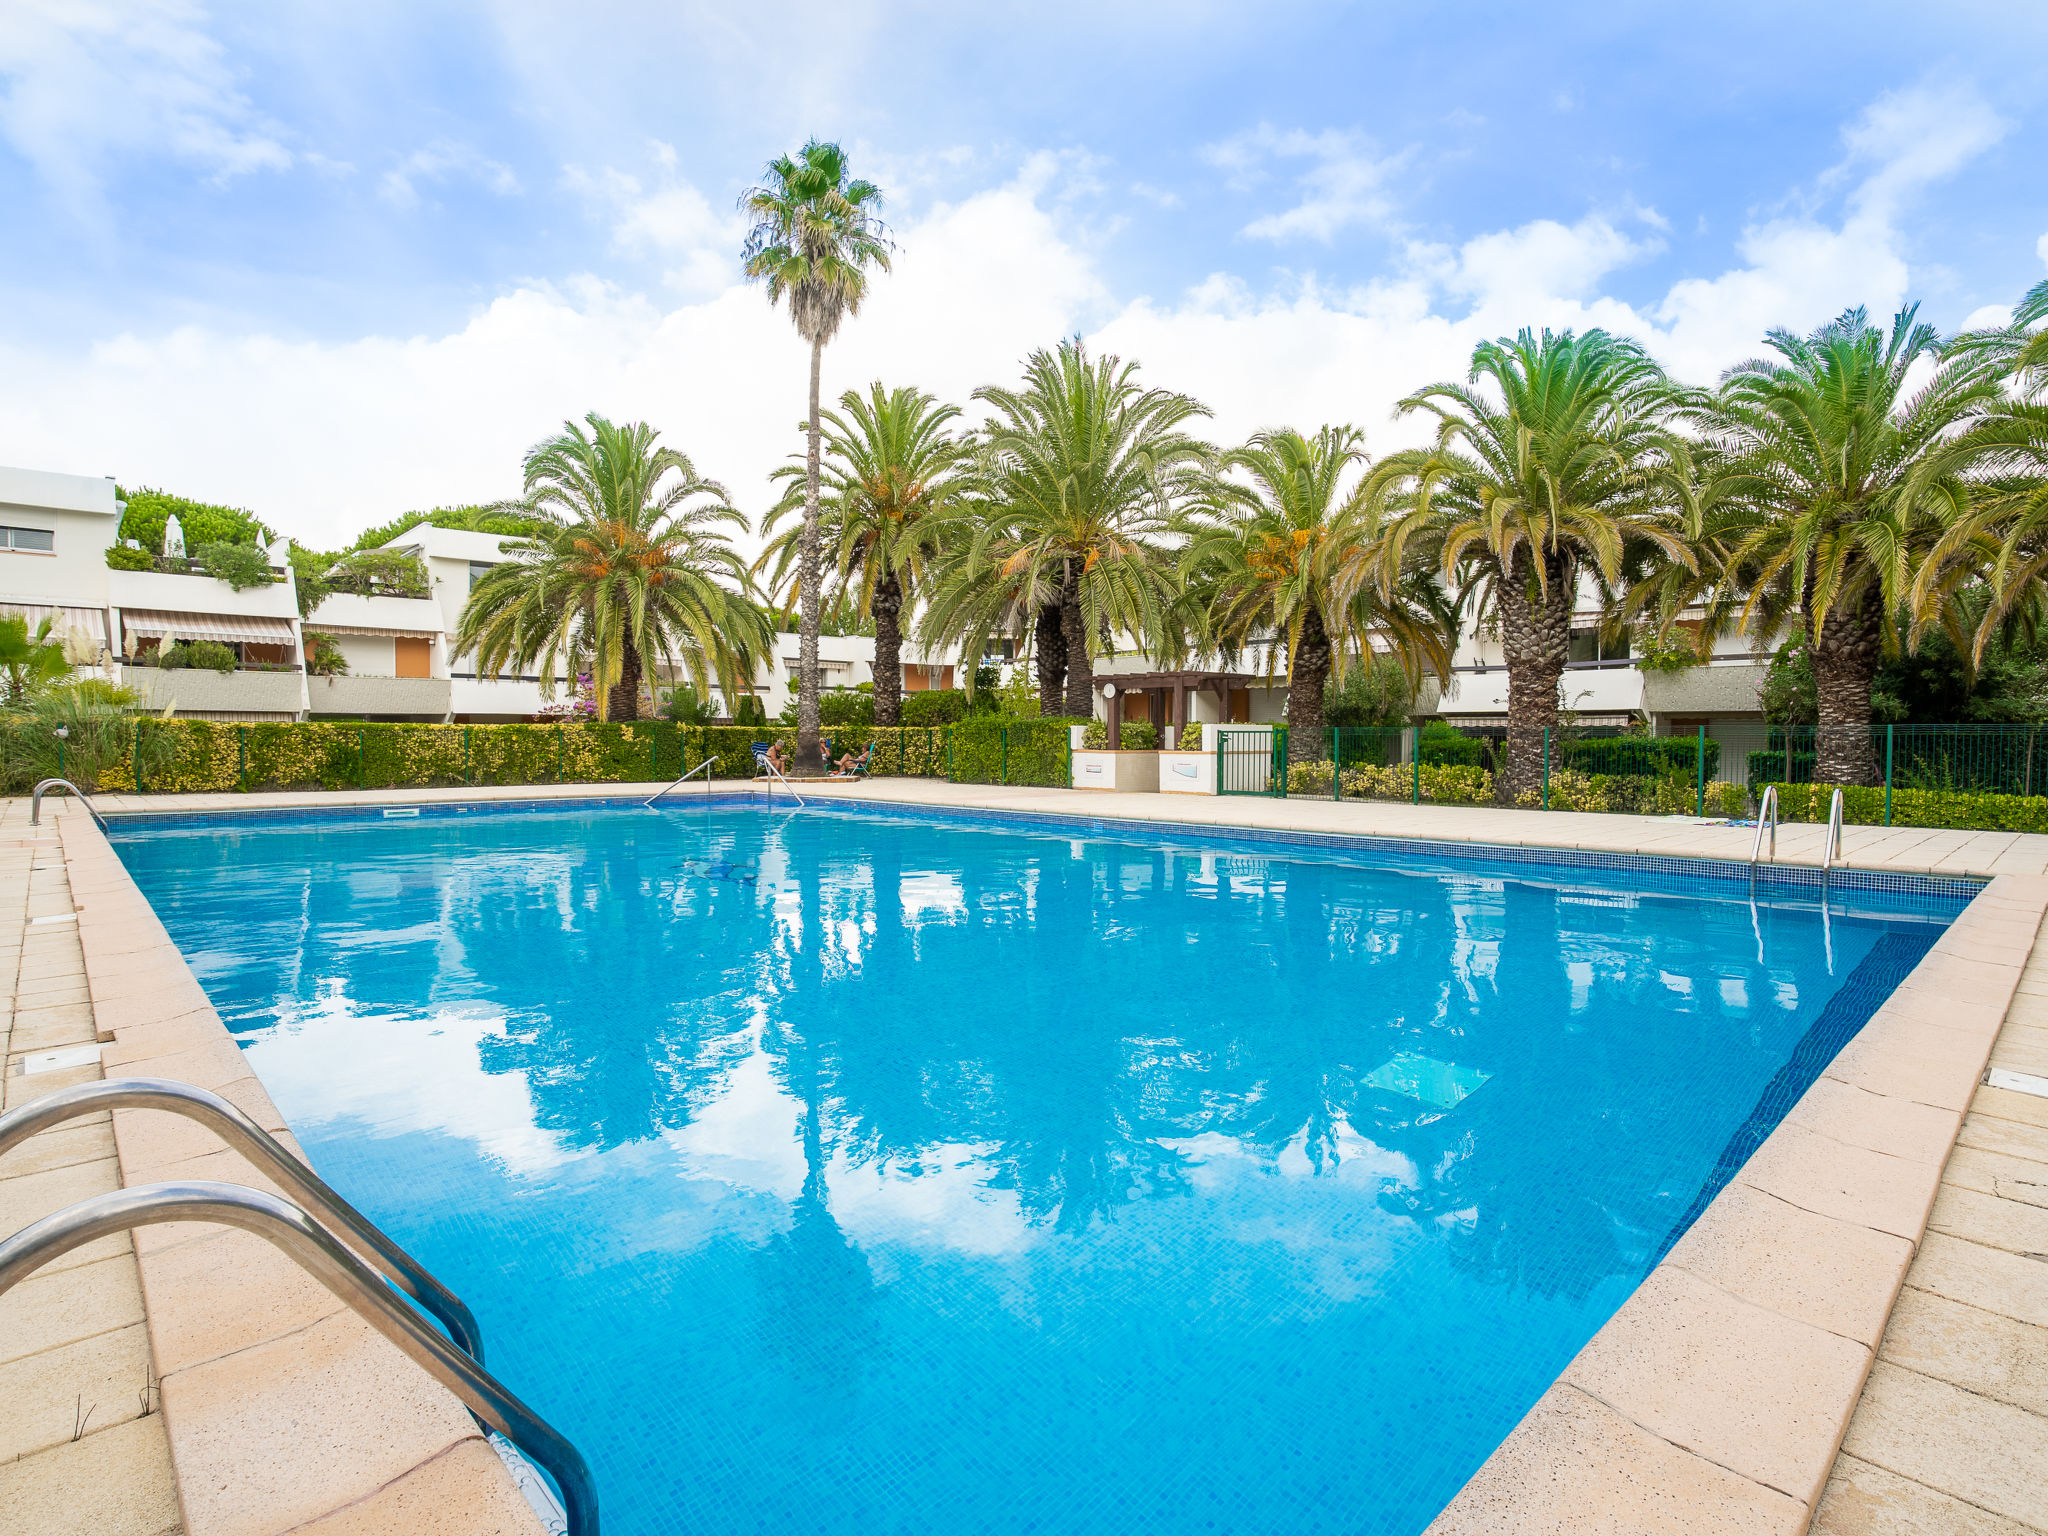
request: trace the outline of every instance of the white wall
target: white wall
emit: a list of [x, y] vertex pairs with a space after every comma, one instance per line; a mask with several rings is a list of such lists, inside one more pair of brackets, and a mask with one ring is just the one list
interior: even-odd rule
[[[110, 600], [105, 551], [116, 540], [119, 516], [113, 480], [0, 467], [0, 525], [51, 530], [54, 548], [48, 553], [0, 549], [0, 600], [98, 610], [103, 616]], [[109, 636], [111, 644], [118, 650], [118, 636]]]

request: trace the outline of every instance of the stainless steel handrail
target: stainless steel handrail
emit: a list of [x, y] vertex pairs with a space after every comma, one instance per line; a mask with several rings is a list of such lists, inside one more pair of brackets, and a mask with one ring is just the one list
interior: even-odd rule
[[397, 1286], [443, 1323], [458, 1346], [480, 1363], [484, 1357], [481, 1331], [470, 1309], [420, 1264], [230, 1101], [189, 1084], [165, 1079], [135, 1078], [91, 1082], [53, 1091], [0, 1116], [0, 1156], [37, 1133], [82, 1116], [114, 1109], [152, 1109], [183, 1115], [213, 1131], [322, 1222], [347, 1237]]
[[571, 1536], [599, 1536], [598, 1494], [587, 1464], [573, 1445], [465, 1352], [440, 1335], [337, 1238], [296, 1205], [266, 1193], [224, 1182], [184, 1181], [137, 1186], [91, 1197], [34, 1223], [0, 1243], [0, 1295], [50, 1261], [103, 1236], [141, 1226], [196, 1220], [236, 1227], [267, 1240], [302, 1267], [465, 1404], [480, 1421], [501, 1434], [546, 1470], [560, 1490]]
[[1833, 790], [1830, 803], [1828, 822], [1823, 845], [1823, 907], [1828, 899], [1833, 865], [1841, 860], [1845, 806], [1843, 789], [1838, 787]]
[[772, 796], [772, 780], [780, 780], [796, 802], [799, 808], [807, 808], [801, 796], [790, 781], [773, 763], [764, 756], [757, 760], [760, 766], [766, 768], [771, 777], [771, 798]]
[[108, 829], [106, 819], [96, 808], [89, 797], [73, 782], [65, 778], [54, 777], [42, 780], [34, 786], [32, 792], [31, 826], [39, 825], [41, 801], [48, 790], [55, 786], [63, 786], [85, 805], [103, 831]]
[[1758, 810], [1757, 823], [1750, 859], [1750, 885], [1753, 893], [1756, 879], [1756, 867], [1763, 849], [1766, 827], [1769, 832], [1769, 860], [1775, 863], [1775, 842], [1779, 819], [1778, 795], [1775, 785], [1766, 785]]
[[651, 808], [655, 802], [701, 771], [706, 773], [707, 792], [711, 781], [711, 775], [707, 770], [711, 769], [716, 762], [716, 757], [708, 757], [698, 767], [690, 770], [658, 792], [643, 804], [643, 808]]

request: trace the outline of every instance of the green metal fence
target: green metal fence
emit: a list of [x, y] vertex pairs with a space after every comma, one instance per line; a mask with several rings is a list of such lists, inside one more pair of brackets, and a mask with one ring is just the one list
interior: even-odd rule
[[1443, 804], [1502, 805], [1545, 810], [1747, 818], [1766, 784], [1777, 784], [1785, 820], [1824, 820], [1831, 789], [1842, 786], [1851, 823], [2048, 832], [2048, 726], [1902, 725], [1861, 728], [1836, 741], [1818, 741], [1812, 727], [1788, 730], [1756, 722], [1724, 722], [1661, 738], [1555, 729], [1546, 733], [1531, 785], [1510, 800], [1498, 791], [1507, 751], [1500, 735], [1445, 727], [1327, 728], [1307, 739], [1295, 732], [1292, 751], [1275, 744], [1268, 769], [1265, 732], [1227, 746], [1219, 739], [1220, 792]]

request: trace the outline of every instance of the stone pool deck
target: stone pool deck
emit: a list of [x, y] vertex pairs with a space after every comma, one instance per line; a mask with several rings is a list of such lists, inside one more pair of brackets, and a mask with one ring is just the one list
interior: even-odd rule
[[[2048, 1536], [2048, 1099], [1978, 1085], [1987, 1062], [2048, 1075], [2048, 952], [2038, 942], [2048, 898], [2048, 836], [1849, 827], [1844, 862], [1859, 868], [1991, 878], [1981, 896], [1433, 1525], [1432, 1532], [1827, 1532], [1831, 1536]], [[240, 1317], [236, 1347], [199, 1361], [177, 1353], [178, 1339], [222, 1327], [210, 1274], [263, 1256], [226, 1251], [247, 1237], [201, 1229], [166, 1250], [187, 1255], [184, 1291], [152, 1280], [163, 1260], [143, 1233], [141, 1278], [165, 1411], [128, 1420], [160, 1436], [192, 1531], [535, 1530], [538, 1525], [448, 1416], [455, 1405], [377, 1338], [390, 1359], [342, 1380], [388, 1397], [392, 1434], [375, 1434], [358, 1399], [307, 1442], [279, 1434], [280, 1414], [320, 1412], [320, 1362], [306, 1358], [302, 1336], [343, 1331], [348, 1317]], [[1747, 860], [1753, 831], [1698, 821], [1359, 802], [1084, 792], [888, 780], [801, 786], [808, 796], [1188, 824]], [[104, 968], [115, 1040], [107, 1071], [186, 1077], [193, 1062], [226, 1074], [240, 1057], [91, 821], [68, 809], [59, 820], [81, 911], [77, 944], [96, 1007]], [[103, 811], [206, 811], [651, 795], [652, 784], [431, 791], [100, 798]], [[113, 1126], [119, 1173], [136, 1180], [180, 1173], [261, 1182], [228, 1154], [185, 1145], [153, 1159], [123, 1131]], [[27, 903], [58, 899], [46, 842], [10, 865], [4, 844], [26, 830], [21, 802], [0, 814], [0, 948], [7, 942], [19, 863]], [[0, 1471], [0, 1536], [15, 1529], [9, 1492], [64, 1487], [62, 1462], [111, 1425]], [[27, 1208], [5, 1180], [36, 1143], [0, 1162], [0, 1213], [17, 1225], [78, 1195]], [[1821, 828], [1786, 825], [1778, 835], [1779, 862], [1818, 864]], [[166, 994], [120, 985], [119, 954], [150, 952]], [[68, 974], [38, 933], [18, 975]], [[276, 1480], [285, 1455], [314, 1461], [313, 1492]], [[253, 1077], [221, 1090], [278, 1120]], [[162, 1471], [162, 1450], [122, 1476], [140, 1490]], [[26, 1524], [21, 1530], [176, 1530], [164, 1526]], [[193, 1367], [216, 1369], [214, 1392], [187, 1394]], [[203, 1408], [217, 1417], [208, 1434], [180, 1435]], [[23, 1288], [0, 1302], [0, 1341], [7, 1330]], [[117, 1171], [104, 1148], [89, 1160], [106, 1177]], [[0, 1362], [0, 1431], [6, 1424], [6, 1370]], [[327, 1502], [352, 1477], [350, 1499]], [[291, 1519], [266, 1519], [280, 1499]]]

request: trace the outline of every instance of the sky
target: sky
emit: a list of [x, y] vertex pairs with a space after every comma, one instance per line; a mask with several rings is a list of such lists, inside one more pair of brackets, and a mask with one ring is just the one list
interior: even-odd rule
[[288, 6], [167, 0], [0, 0], [0, 464], [101, 476], [251, 508], [278, 529], [325, 548], [406, 510], [516, 496], [524, 451], [585, 412], [648, 421], [755, 516], [769, 503], [768, 474], [799, 448], [808, 355], [786, 316], [740, 279], [738, 198], [773, 156], [831, 138], [884, 190], [895, 263], [825, 357], [827, 399], [871, 381], [918, 385], [969, 409], [977, 385], [1014, 382], [1026, 354], [1074, 334], [1207, 403], [1222, 443], [1271, 426], [1352, 422], [1380, 454], [1421, 434], [1394, 406], [1422, 383], [1462, 376], [1475, 343], [1525, 327], [1604, 327], [1640, 338], [1676, 376], [1701, 383], [1759, 350], [1769, 327], [1808, 330], [1857, 303], [1882, 316], [1911, 301], [1943, 331], [1999, 318], [2048, 268], [2048, 12], [2034, 0], [1831, 3], [1309, 3], [785, 3], [312, 0]]

